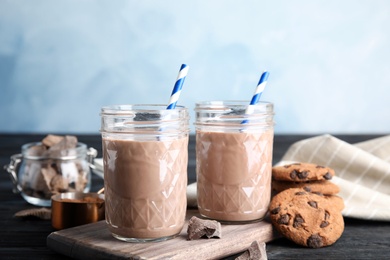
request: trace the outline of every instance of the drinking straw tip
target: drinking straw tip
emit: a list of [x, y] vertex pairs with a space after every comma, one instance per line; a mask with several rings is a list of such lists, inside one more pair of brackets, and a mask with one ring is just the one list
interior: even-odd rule
[[189, 68], [186, 64], [182, 64], [175, 84], [173, 89], [172, 92], [167, 109], [174, 109], [176, 106], [176, 104], [180, 95], [183, 84], [185, 79], [188, 72], [188, 68]]
[[263, 83], [261, 82], [267, 81], [269, 76], [269, 72], [268, 71], [264, 71], [262, 75], [261, 76], [260, 81], [259, 79], [259, 84]]

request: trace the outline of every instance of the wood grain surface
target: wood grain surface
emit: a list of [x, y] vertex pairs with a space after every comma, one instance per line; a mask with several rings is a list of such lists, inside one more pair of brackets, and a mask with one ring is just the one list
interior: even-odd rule
[[[104, 221], [59, 231], [54, 232], [49, 235], [47, 239], [47, 243], [48, 247], [57, 252], [76, 259], [94, 259], [94, 258], [125, 259], [218, 259], [241, 252], [247, 249], [254, 240], [265, 242], [271, 241], [275, 236], [272, 226], [267, 220], [255, 223], [236, 225], [222, 225], [222, 236], [220, 239], [216, 238], [193, 240], [191, 241], [187, 240], [187, 221], [179, 236], [170, 240], [159, 242], [137, 243], [129, 243], [120, 241], [112, 237]], [[190, 210], [187, 215], [187, 219], [192, 216], [197, 214], [197, 210]]]

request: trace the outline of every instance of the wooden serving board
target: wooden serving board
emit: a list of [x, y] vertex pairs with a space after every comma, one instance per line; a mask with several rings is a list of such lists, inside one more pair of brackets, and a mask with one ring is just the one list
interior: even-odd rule
[[[222, 238], [201, 239], [189, 241], [187, 238], [187, 221], [179, 236], [170, 240], [159, 242], [137, 243], [130, 243], [119, 241], [113, 237], [106, 226], [105, 220], [98, 222], [54, 232], [49, 235], [47, 239], [47, 246], [57, 252], [76, 259], [100, 259], [104, 258], [119, 259], [218, 259], [244, 251], [248, 248], [253, 241], [268, 242], [275, 238], [276, 235], [270, 222], [264, 220], [260, 222], [240, 225], [222, 225]], [[197, 210], [189, 210], [187, 213], [187, 220], [194, 215], [198, 215]]]

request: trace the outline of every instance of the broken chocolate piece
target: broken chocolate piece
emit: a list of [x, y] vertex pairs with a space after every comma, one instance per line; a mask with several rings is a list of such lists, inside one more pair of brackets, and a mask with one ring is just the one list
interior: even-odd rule
[[187, 232], [188, 236], [188, 240], [193, 240], [203, 238], [221, 238], [221, 224], [215, 220], [211, 220], [201, 219], [195, 216], [194, 216], [189, 220]]
[[237, 260], [250, 260], [254, 259], [263, 260], [267, 260], [266, 247], [265, 243], [263, 242], [259, 243], [258, 241], [253, 241], [248, 249], [242, 254], [236, 258], [234, 259]]
[[78, 142], [77, 137], [68, 135], [67, 135], [63, 137], [62, 138], [59, 142], [52, 145], [47, 151], [48, 155], [51, 157], [55, 157], [71, 155], [70, 153], [72, 152], [71, 150], [76, 148]]
[[43, 155], [46, 151], [47, 150], [45, 146], [43, 145], [33, 145], [35, 146], [31, 146], [26, 152], [26, 155], [29, 156], [38, 156], [38, 157]]
[[51, 134], [47, 135], [42, 141], [42, 144], [49, 148], [58, 143], [62, 141], [65, 138], [62, 136], [56, 135], [52, 135]]

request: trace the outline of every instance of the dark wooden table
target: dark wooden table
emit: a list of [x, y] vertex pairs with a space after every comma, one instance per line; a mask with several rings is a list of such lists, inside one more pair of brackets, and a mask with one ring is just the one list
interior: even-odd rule
[[[21, 210], [34, 207], [23, 200], [20, 195], [12, 193], [12, 184], [7, 172], [3, 168], [9, 161], [11, 155], [19, 153], [22, 145], [29, 142], [40, 141], [45, 135], [11, 134], [0, 134], [0, 163], [1, 167], [0, 182], [0, 259], [69, 259], [50, 250], [46, 245], [46, 237], [55, 230], [51, 227], [51, 222], [32, 218], [24, 220], [12, 217], [15, 213]], [[302, 248], [283, 238], [278, 239], [267, 244], [268, 259], [390, 259], [390, 222], [379, 222], [345, 218], [345, 230], [341, 238], [333, 246], [317, 249]], [[274, 143], [274, 162], [279, 161], [289, 146], [296, 141], [310, 137], [306, 135], [276, 135]], [[96, 148], [99, 153], [97, 157], [101, 157], [101, 140], [99, 135], [77, 135], [80, 142], [84, 142], [90, 147]], [[188, 168], [189, 182], [195, 181], [195, 158], [194, 137], [191, 135], [189, 149], [189, 164]], [[336, 135], [336, 137], [351, 143], [362, 141], [377, 137], [377, 135]], [[96, 191], [103, 186], [103, 180], [94, 174], [92, 185], [92, 191]]]

